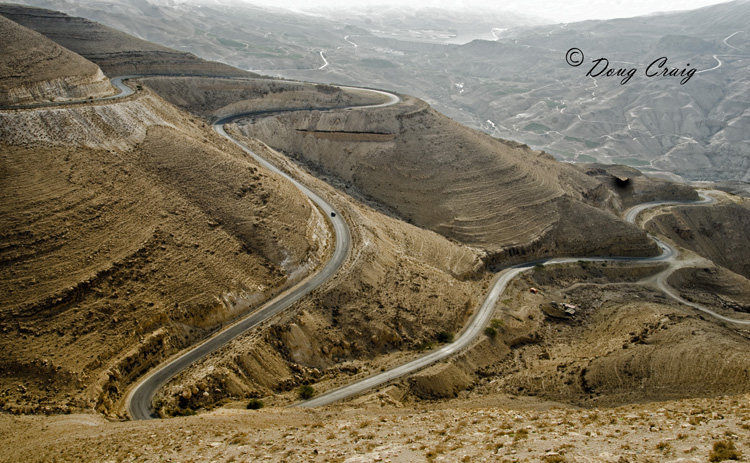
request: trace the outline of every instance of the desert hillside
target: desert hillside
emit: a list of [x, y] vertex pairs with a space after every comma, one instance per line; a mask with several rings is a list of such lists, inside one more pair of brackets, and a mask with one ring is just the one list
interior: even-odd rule
[[[545, 256], [563, 253], [574, 255], [642, 255], [657, 252], [655, 247], [640, 230], [618, 220], [619, 201], [616, 196], [599, 182], [566, 165], [555, 162], [551, 157], [516, 144], [502, 142], [467, 128], [437, 113], [420, 100], [409, 98], [396, 107], [343, 113], [297, 113], [264, 119], [246, 127], [245, 133], [257, 138], [347, 182], [353, 194], [398, 218], [488, 252], [485, 262], [492, 265], [533, 256]], [[33, 27], [100, 65], [107, 73], [160, 72], [178, 73], [188, 63], [191, 70], [184, 73], [224, 73], [217, 63], [196, 62], [185, 54], [162, 56], [166, 49], [118, 32], [114, 33], [97, 23], [46, 10], [17, 6], [2, 6], [0, 13]], [[155, 81], [154, 88], [171, 101], [199, 114], [223, 115], [243, 104], [227, 101], [229, 95], [243, 99], [231, 85], [203, 84], [179, 90], [167, 83]], [[271, 92], [269, 101], [261, 107], [281, 102], [281, 107], [289, 107], [290, 89], [285, 92]], [[225, 101], [223, 111], [208, 101]], [[72, 20], [82, 33], [70, 34]]]
[[717, 264], [750, 279], [750, 242], [747, 238], [747, 234], [750, 229], [750, 204], [748, 200], [735, 197], [733, 201], [720, 204], [697, 207], [672, 207], [667, 212], [655, 216], [646, 225], [648, 230], [668, 237], [680, 246], [690, 249], [698, 254], [711, 260]]
[[[630, 403], [735, 394], [747, 392], [749, 362], [745, 354], [750, 344], [746, 330], [702, 316], [698, 312], [667, 299], [654, 285], [655, 278], [664, 267], [660, 264], [635, 267], [631, 265], [582, 263], [560, 268], [535, 270], [515, 283], [496, 315], [501, 322], [495, 343], [501, 340], [510, 346], [510, 355], [478, 371], [471, 391], [476, 397], [503, 393], [531, 396], [584, 407], [611, 407]], [[556, 309], [554, 302], [573, 304], [577, 311], [571, 317]], [[743, 282], [734, 281], [734, 285], [723, 288], [718, 294], [740, 290]], [[736, 318], [747, 318], [728, 307], [725, 315]], [[529, 287], [539, 288], [539, 294], [529, 293]], [[704, 281], [699, 274], [693, 281]]]
[[[261, 104], [279, 104], [278, 98], [264, 103], [266, 94], [279, 95], [290, 105], [381, 104], [380, 96], [325, 86], [217, 79], [225, 93], [201, 93], [201, 79], [156, 78], [129, 82], [139, 91], [129, 98], [83, 106], [0, 113], [5, 183], [24, 187], [4, 189], [4, 260], [3, 345], [12, 354], [4, 359], [3, 406], [8, 410], [27, 412], [95, 409], [109, 414], [120, 410], [123, 391], [139, 376], [175, 352], [205, 337], [220, 325], [248, 311], [306, 275], [327, 258], [331, 235], [318, 211], [290, 185], [265, 172], [196, 117], [181, 112], [144, 87], [151, 84], [167, 95], [182, 95], [185, 108], [203, 104], [207, 113], [222, 115]], [[376, 368], [369, 361], [394, 350], [413, 355], [419, 346], [432, 343], [438, 331], [458, 331], [472, 312], [484, 287], [480, 254], [436, 234], [384, 216], [308, 176], [308, 180], [327, 192], [352, 219], [355, 250], [341, 275], [296, 309], [276, 319], [273, 328], [246, 335], [253, 342], [239, 342], [211, 361], [221, 365], [215, 371], [186, 373], [194, 384], [220, 385], [224, 390], [198, 402], [177, 403], [178, 408], [210, 406], [227, 398], [287, 391], [323, 370], [333, 381], [346, 381], [352, 371]], [[246, 142], [292, 170], [299, 168], [249, 138]], [[243, 377], [236, 377], [238, 358], [257, 358]], [[233, 388], [223, 385], [229, 373], [236, 375]], [[49, 172], [32, 168], [38, 165], [49, 165]]]
[[248, 146], [286, 168], [318, 191], [324, 192], [347, 217], [352, 232], [353, 248], [350, 259], [333, 279], [278, 317], [270, 324], [239, 337], [214, 355], [201, 361], [173, 380], [161, 393], [162, 413], [167, 415], [216, 406], [228, 400], [250, 397], [262, 397], [269, 403], [288, 404], [296, 400], [295, 391], [300, 384], [312, 384], [319, 391], [335, 387], [417, 355], [425, 349], [436, 344], [439, 332], [458, 332], [476, 308], [487, 286], [488, 279], [477, 251], [450, 241], [438, 234], [401, 222], [361, 204], [306, 172], [257, 141], [242, 139]]
[[[134, 38], [86, 20], [46, 10], [0, 4], [0, 13], [45, 32], [47, 38], [0, 17], [1, 30], [39, 47], [35, 56], [65, 56], [64, 64], [32, 72], [19, 49], [1, 60], [0, 77], [25, 82], [43, 71], [47, 82], [68, 77], [67, 63], [113, 75], [132, 72], [181, 74], [129, 78], [134, 95], [79, 104], [0, 110], [0, 372], [0, 461], [510, 461], [639, 463], [720, 461], [750, 452], [748, 325], [722, 320], [668, 297], [663, 280], [685, 299], [705, 304], [720, 314], [750, 323], [750, 293], [745, 232], [750, 227], [747, 200], [712, 191], [713, 204], [648, 209], [635, 226], [620, 219], [625, 208], [644, 201], [697, 198], [694, 188], [648, 177], [629, 167], [561, 164], [546, 153], [466, 128], [410, 95], [390, 106], [346, 108], [384, 103], [388, 95], [331, 86], [263, 79]], [[197, 344], [319, 270], [333, 255], [334, 231], [344, 221], [349, 229], [348, 253], [336, 273], [292, 305], [182, 370], [157, 392], [153, 405], [162, 420], [130, 422], [124, 398], [138, 380], [177, 353]], [[527, 266], [489, 307], [478, 337], [446, 359], [337, 404], [313, 409], [288, 406], [305, 399], [303, 385], [313, 396], [386, 370], [452, 343], [465, 329], [504, 267], [536, 258], [572, 255], [571, 263]], [[262, 110], [225, 125], [226, 133], [331, 203], [336, 214], [320, 209], [288, 180], [270, 171], [208, 124], [227, 115]], [[642, 227], [678, 248], [674, 256], [660, 261], [589, 261], [583, 256], [655, 256], [660, 250]], [[71, 97], [88, 86], [71, 81]]]
[[162, 77], [142, 78], [142, 82], [161, 96], [177, 106], [202, 117], [214, 120], [236, 114], [272, 110], [338, 108], [360, 105], [382, 104], [386, 99], [381, 95], [354, 89], [343, 89], [337, 86], [265, 79], [257, 79], [249, 83], [243, 80], [201, 77]]
[[114, 89], [97, 65], [66, 49], [38, 33], [0, 16], [0, 74], [0, 105], [11, 105], [99, 97], [115, 93]]
[[2, 387], [6, 407], [29, 411], [75, 407], [106, 409], [132, 380], [171, 354], [195, 342], [223, 323], [249, 311], [275, 293], [306, 275], [328, 258], [330, 235], [324, 217], [295, 187], [263, 169], [201, 122], [147, 91], [141, 91], [126, 100], [56, 109], [41, 109], [0, 113], [1, 160], [3, 173], [0, 265], [0, 322], [3, 332]]
[[714, 307], [723, 313], [730, 314], [738, 312], [743, 313], [750, 313], [750, 280], [723, 267], [708, 265], [679, 269], [669, 278], [669, 285], [679, 289], [681, 293], [692, 301], [696, 301], [710, 307]]
[[[523, 397], [534, 403], [550, 402], [585, 408], [622, 406], [631, 403], [746, 393], [749, 367], [745, 352], [749, 346], [747, 330], [706, 317], [699, 312], [666, 299], [655, 283], [657, 277], [667, 266], [662, 263], [640, 264], [582, 262], [554, 268], [536, 268], [514, 281], [497, 305], [490, 328], [466, 350], [448, 360], [402, 378], [381, 389], [376, 402], [407, 407], [429, 406], [439, 403], [493, 403], [506, 396]], [[746, 279], [722, 269], [682, 269], [670, 279], [670, 284], [688, 298], [708, 305], [726, 316], [747, 319], [749, 290]], [[347, 362], [352, 381], [409, 357], [400, 354], [364, 362]], [[301, 371], [300, 379], [307, 379], [319, 392], [340, 384], [322, 367], [320, 371]], [[263, 389], [255, 391], [267, 404], [282, 405], [295, 398], [282, 395], [263, 395]], [[302, 334], [315, 327], [315, 318], [308, 313], [297, 322]], [[575, 307], [573, 315], [564, 313], [561, 306], [564, 302]], [[225, 363], [228, 372], [242, 372], [242, 362], [233, 367]], [[225, 374], [223, 384], [232, 385], [235, 375]], [[371, 397], [352, 399], [348, 405], [370, 401]]]
[[[188, 50], [201, 57], [279, 77], [324, 83], [337, 83], [389, 89], [422, 98], [439, 111], [464, 124], [502, 138], [518, 141], [567, 161], [621, 163], [652, 172], [672, 173], [694, 180], [748, 180], [747, 157], [750, 151], [743, 129], [748, 125], [747, 80], [750, 44], [745, 25], [750, 21], [750, 5], [744, 0], [729, 1], [695, 10], [621, 19], [574, 22], [567, 26], [552, 18], [544, 24], [510, 13], [502, 3], [479, 9], [462, 8], [460, 12], [420, 5], [389, 8], [370, 7], [336, 8], [313, 14], [258, 5], [219, 1], [207, 5], [190, 2], [142, 1], [129, 3], [68, 0], [54, 5], [72, 15], [83, 16], [178, 50]], [[560, 61], [571, 46], [584, 50], [588, 67], [595, 55], [628, 64], [627, 70], [639, 70], [627, 84], [601, 74], [591, 79], [583, 68], [559, 67]], [[682, 85], [682, 78], [648, 79], [643, 72], [650, 61], [667, 56], [670, 67], [696, 73]], [[46, 0], [18, 0], [28, 4], [49, 5]]]
[[611, 409], [572, 409], [549, 403], [534, 406], [518, 396], [507, 396], [493, 402], [460, 401], [451, 407], [433, 403], [418, 407], [403, 408], [390, 404], [386, 392], [369, 397], [369, 402], [342, 408], [334, 407], [321, 410], [285, 409], [242, 410], [239, 403], [232, 409], [207, 413], [202, 416], [143, 422], [112, 423], [97, 415], [41, 416], [0, 416], [0, 428], [7, 444], [0, 449], [0, 460], [11, 462], [140, 461], [144, 462], [189, 461], [347, 462], [354, 463], [389, 461], [394, 463], [479, 461], [563, 463], [589, 462], [606, 463], [643, 463], [666, 462], [700, 463], [745, 459], [749, 451], [748, 395], [742, 396], [637, 404]]
[[522, 257], [556, 255], [628, 255], [656, 253], [655, 246], [638, 229], [619, 220], [615, 214], [621, 204], [614, 193], [599, 182], [572, 167], [555, 161], [552, 157], [524, 146], [496, 139], [465, 127], [430, 109], [427, 103], [406, 96], [400, 105], [363, 111], [298, 112], [254, 119], [240, 124], [243, 132], [318, 168], [322, 172], [337, 177], [363, 200], [369, 199], [396, 217], [463, 243], [486, 251], [488, 263], [508, 262]]
[[595, 178], [617, 194], [622, 208], [628, 208], [637, 204], [654, 201], [674, 201], [695, 200], [699, 198], [697, 192], [688, 184], [675, 182], [645, 175], [637, 169], [623, 165], [589, 164], [575, 164], [574, 166], [590, 176]]
[[255, 75], [221, 63], [203, 60], [190, 53], [182, 52], [146, 41], [107, 26], [79, 17], [73, 17], [57, 11], [11, 4], [0, 4], [0, 15], [42, 34], [51, 40], [95, 63], [110, 77], [137, 74], [166, 74], [213, 75], [253, 77]]

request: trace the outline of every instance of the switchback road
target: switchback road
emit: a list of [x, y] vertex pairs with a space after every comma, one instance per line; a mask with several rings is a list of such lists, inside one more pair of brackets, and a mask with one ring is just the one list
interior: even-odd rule
[[[335, 207], [316, 193], [259, 155], [243, 145], [224, 130], [224, 125], [235, 119], [247, 116], [253, 113], [242, 113], [223, 118], [213, 124], [214, 130], [241, 148], [265, 168], [283, 177], [295, 186], [317, 205], [330, 222], [335, 234], [335, 242], [333, 255], [327, 264], [319, 271], [265, 304], [258, 310], [176, 357], [166, 362], [151, 372], [132, 388], [126, 398], [126, 407], [131, 418], [137, 420], [149, 419], [155, 417], [152, 403], [156, 392], [172, 378], [194, 363], [217, 350], [235, 338], [282, 311], [324, 283], [340, 269], [348, 256], [351, 246], [351, 236], [347, 225], [342, 216]], [[395, 104], [401, 100], [398, 96], [382, 91], [349, 87], [341, 87], [354, 90], [371, 92], [388, 97], [386, 102], [372, 105], [354, 106], [349, 109], [366, 109], [383, 107]]]
[[[538, 264], [549, 265], [572, 263], [583, 261], [592, 262], [650, 262], [663, 261], [668, 263], [669, 267], [658, 275], [657, 283], [661, 290], [670, 297], [679, 302], [688, 305], [723, 321], [743, 325], [750, 325], [750, 320], [740, 320], [722, 316], [701, 305], [684, 300], [665, 282], [674, 271], [682, 266], [677, 260], [678, 252], [672, 246], [654, 238], [662, 252], [659, 256], [642, 258], [624, 257], [580, 258], [557, 258], [544, 261], [529, 262], [505, 269], [494, 279], [491, 288], [477, 312], [455, 341], [412, 361], [353, 383], [327, 392], [310, 400], [298, 403], [297, 406], [306, 407], [319, 407], [361, 394], [369, 390], [424, 368], [448, 357], [466, 348], [480, 335], [492, 316], [497, 301], [509, 284], [516, 276]], [[714, 198], [702, 192], [700, 201], [662, 201], [646, 203], [628, 209], [624, 215], [625, 220], [634, 224], [639, 214], [648, 209], [668, 205], [691, 204], [708, 204], [714, 202]]]
[[[167, 361], [141, 379], [129, 392], [126, 398], [126, 407], [133, 420], [155, 418], [152, 402], [156, 392], [172, 378], [200, 359], [214, 352], [235, 338], [282, 311], [312, 291], [333, 276], [343, 264], [351, 248], [351, 236], [347, 225], [334, 206], [310, 189], [243, 145], [224, 130], [224, 124], [253, 113], [244, 113], [226, 117], [214, 123], [213, 128], [221, 135], [237, 145], [267, 169], [279, 174], [292, 183], [320, 208], [330, 222], [335, 234], [334, 252], [330, 260], [322, 269], [268, 302], [259, 309], [217, 333], [208, 339]], [[665, 282], [676, 269], [685, 267], [677, 261], [678, 252], [673, 247], [654, 238], [663, 252], [659, 256], [643, 258], [622, 257], [560, 258], [524, 263], [503, 270], [495, 278], [487, 295], [479, 308], [455, 341], [407, 363], [323, 394], [313, 399], [296, 405], [306, 407], [315, 407], [327, 405], [359, 394], [440, 361], [468, 347], [481, 333], [491, 318], [497, 301], [514, 277], [536, 265], [552, 265], [585, 261], [594, 262], [609, 261], [632, 262], [664, 261], [669, 263], [669, 268], [657, 275], [657, 283], [661, 290], [671, 298], [723, 321], [740, 325], [750, 325], [750, 320], [733, 319], [716, 313], [705, 307], [682, 298]], [[135, 92], [122, 81], [130, 78], [147, 77], [134, 75], [114, 78], [111, 83], [121, 91], [116, 95], [89, 100], [22, 105], [0, 109], [29, 109], [113, 100], [124, 98]], [[711, 196], [701, 193], [701, 201], [664, 201], [645, 203], [629, 209], [624, 215], [626, 221], [634, 224], [639, 214], [648, 209], [672, 204], [707, 204], [715, 201]], [[330, 109], [365, 109], [383, 107], [398, 103], [401, 98], [388, 92], [350, 87], [340, 88], [372, 92], [387, 97], [387, 101], [380, 104]]]

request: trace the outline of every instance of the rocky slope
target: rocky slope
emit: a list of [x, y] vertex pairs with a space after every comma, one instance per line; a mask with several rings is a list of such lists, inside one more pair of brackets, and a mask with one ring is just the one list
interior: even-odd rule
[[3, 331], [0, 387], [6, 407], [30, 411], [71, 406], [107, 410], [132, 380], [177, 350], [198, 340], [224, 322], [253, 309], [260, 302], [309, 273], [328, 257], [330, 235], [324, 218], [299, 191], [276, 176], [263, 171], [241, 151], [228, 144], [206, 125], [145, 90], [126, 100], [72, 107], [0, 113], [2, 193], [0, 322]]
[[178, 51], [140, 39], [116, 29], [79, 17], [72, 17], [57, 11], [16, 5], [2, 4], [0, 8], [0, 15], [42, 34], [58, 44], [97, 64], [109, 77], [148, 73], [161, 74], [216, 75], [252, 77], [257, 75], [220, 63], [203, 60], [192, 54]]
[[[535, 269], [514, 282], [497, 306], [492, 328], [469, 349], [445, 363], [428, 368], [396, 383], [390, 391], [403, 404], [459, 398], [474, 401], [489, 400], [503, 394], [537, 398], [582, 407], [611, 407], [630, 403], [747, 392], [747, 331], [719, 323], [669, 301], [654, 286], [655, 275], [663, 269], [663, 264], [636, 266], [629, 264], [591, 264], [585, 263], [550, 269]], [[708, 272], [698, 271], [672, 279], [678, 289], [692, 299], [706, 302], [729, 317], [746, 318], [747, 281], [739, 276], [720, 282]], [[569, 315], [561, 310], [562, 303], [574, 305], [575, 314]]]
[[[206, 124], [176, 109], [145, 88], [147, 82], [132, 82], [140, 91], [127, 99], [82, 106], [1, 113], [4, 182], [17, 187], [4, 189], [3, 263], [3, 347], [13, 353], [3, 361], [2, 402], [6, 410], [30, 412], [94, 408], [105, 413], [117, 412], [124, 389], [149, 368], [308, 274], [327, 257], [330, 234], [320, 213], [291, 186], [258, 168], [246, 155], [211, 131]], [[474, 307], [482, 266], [478, 253], [437, 235], [383, 216], [354, 202], [312, 177], [351, 217], [357, 249], [343, 273], [312, 299], [275, 321], [275, 326], [227, 349], [233, 355], [215, 357], [221, 368], [206, 375], [199, 365], [195, 381], [213, 385], [229, 374], [247, 373], [221, 394], [212, 390], [207, 406], [225, 398], [288, 390], [298, 383], [298, 371], [329, 370], [332, 378], [344, 382], [350, 371], [339, 366], [348, 360], [364, 366], [369, 360], [395, 349], [408, 351], [433, 339], [439, 330], [459, 330]], [[279, 95], [287, 104], [334, 105], [382, 103], [381, 97], [323, 86], [214, 79], [225, 93], [202, 92], [206, 79], [146, 79], [166, 95], [182, 95], [185, 107], [203, 106], [207, 114], [222, 114], [263, 103], [265, 94]], [[251, 370], [244, 369], [248, 358], [257, 358]], [[43, 172], [33, 167], [39, 164], [51, 166]]]
[[350, 106], [379, 104], [385, 102], [384, 96], [352, 89], [344, 89], [334, 86], [265, 79], [255, 79], [251, 84], [246, 81], [216, 78], [196, 77], [151, 77], [140, 79], [144, 84], [175, 105], [205, 118], [215, 120], [230, 115], [261, 111], [288, 109], [342, 108]]
[[319, 410], [283, 409], [245, 410], [223, 410], [198, 416], [146, 422], [113, 423], [93, 414], [49, 417], [0, 416], [0, 430], [6, 437], [7, 445], [0, 448], [0, 459], [10, 462], [113, 460], [156, 462], [165, 460], [206, 462], [213, 461], [336, 462], [356, 463], [390, 461], [395, 463], [450, 461], [484, 461], [570, 463], [594, 461], [604, 463], [650, 463], [664, 461], [702, 463], [732, 458], [743, 460], [749, 451], [748, 395], [712, 399], [697, 399], [632, 405], [611, 409], [579, 409], [563, 408], [553, 403], [532, 404], [513, 396], [486, 403], [462, 401], [452, 407], [430, 404], [416, 408], [400, 408], [389, 403], [388, 394], [371, 396], [368, 403], [350, 407]]
[[556, 162], [552, 157], [520, 145], [495, 139], [462, 126], [431, 109], [425, 102], [406, 97], [400, 105], [364, 111], [299, 112], [255, 119], [240, 125], [245, 134], [258, 138], [339, 179], [352, 190], [403, 220], [437, 232], [451, 239], [486, 251], [488, 264], [515, 259], [551, 255], [630, 255], [656, 252], [653, 244], [636, 228], [619, 220], [614, 212], [621, 206], [615, 195], [598, 181], [567, 165]]
[[313, 383], [318, 390], [334, 387], [403, 359], [436, 342], [438, 331], [455, 332], [461, 328], [477, 305], [486, 287], [482, 263], [476, 251], [452, 242], [439, 235], [399, 221], [366, 207], [315, 178], [257, 141], [243, 139], [249, 146], [293, 172], [317, 190], [326, 193], [347, 219], [353, 234], [353, 250], [350, 260], [332, 280], [274, 320], [272, 324], [238, 338], [215, 355], [203, 360], [176, 378], [161, 396], [164, 414], [180, 413], [187, 409], [212, 408], [224, 401], [244, 397], [267, 397], [269, 401], [284, 403], [294, 400], [294, 389], [301, 384]]
[[750, 225], [750, 203], [745, 199], [731, 196], [732, 200], [718, 205], [712, 205], [701, 207], [671, 207], [669, 212], [655, 216], [646, 225], [648, 230], [668, 237], [677, 244], [713, 261], [713, 262], [745, 277], [750, 279], [750, 244], [746, 238]]
[[699, 200], [698, 195], [694, 188], [684, 183], [679, 183], [645, 175], [637, 169], [623, 165], [590, 164], [582, 163], [575, 166], [588, 175], [597, 179], [618, 195], [621, 208], [627, 208], [641, 203], [655, 201], [674, 201]]
[[669, 284], [694, 301], [716, 308], [724, 313], [731, 314], [737, 312], [750, 313], [750, 280], [723, 267], [709, 266], [702, 267], [686, 268], [677, 271], [669, 278]]
[[0, 85], [0, 106], [55, 101], [61, 101], [104, 96], [115, 93], [109, 81], [95, 64], [68, 50], [38, 33], [28, 29], [0, 15]]

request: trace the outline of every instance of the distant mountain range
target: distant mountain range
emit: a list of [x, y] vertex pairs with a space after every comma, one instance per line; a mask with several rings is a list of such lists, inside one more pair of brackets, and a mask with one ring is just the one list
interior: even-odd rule
[[[144, 39], [260, 73], [314, 81], [382, 87], [418, 96], [458, 121], [500, 137], [520, 141], [566, 161], [620, 163], [648, 171], [663, 171], [693, 180], [750, 180], [750, 146], [746, 134], [750, 126], [748, 63], [750, 56], [750, 1], [739, 0], [695, 10], [633, 18], [540, 26], [540, 21], [518, 15], [470, 11], [463, 14], [436, 9], [369, 8], [365, 10], [320, 10], [308, 14], [234, 3], [213, 2], [209, 5], [149, 1], [131, 2], [75, 0], [61, 4], [51, 1], [29, 0], [21, 3], [58, 9], [121, 29]], [[576, 47], [584, 53], [584, 62], [577, 68], [566, 64], [566, 50]], [[646, 76], [646, 67], [661, 57], [665, 68], [651, 67], [650, 75], [669, 69], [682, 77]], [[609, 69], [622, 76], [606, 77]], [[626, 72], [633, 76], [621, 85]]]

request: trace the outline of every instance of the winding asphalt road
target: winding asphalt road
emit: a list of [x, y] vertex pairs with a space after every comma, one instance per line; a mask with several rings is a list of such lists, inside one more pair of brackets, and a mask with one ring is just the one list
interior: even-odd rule
[[[348, 227], [338, 211], [328, 202], [307, 187], [241, 144], [224, 130], [224, 124], [253, 113], [242, 113], [223, 118], [213, 124], [214, 130], [241, 148], [266, 168], [282, 176], [291, 182], [315, 203], [330, 221], [335, 233], [335, 245], [332, 258], [321, 270], [265, 304], [262, 308], [231, 325], [194, 347], [153, 370], [131, 389], [126, 398], [126, 407], [132, 419], [138, 420], [155, 418], [152, 403], [155, 393], [172, 378], [200, 359], [218, 350], [228, 342], [282, 311], [312, 291], [333, 276], [343, 264], [351, 249], [351, 237]], [[608, 261], [633, 262], [666, 261], [671, 265], [657, 277], [657, 284], [664, 293], [678, 301], [726, 322], [750, 326], [750, 320], [738, 320], [720, 315], [701, 305], [685, 300], [666, 284], [666, 280], [680, 265], [676, 263], [677, 251], [672, 247], [654, 238], [662, 251], [662, 255], [645, 258], [619, 257], [585, 258], [560, 258], [521, 264], [503, 270], [493, 280], [491, 288], [477, 312], [455, 341], [405, 364], [326, 393], [296, 405], [304, 407], [319, 407], [354, 396], [430, 365], [462, 350], [477, 338], [492, 316], [497, 300], [516, 276], [538, 264], [551, 265], [585, 261], [594, 262]], [[92, 100], [21, 105], [10, 108], [33, 108], [86, 103], [124, 98], [132, 94], [133, 90], [122, 82], [127, 79], [141, 76], [123, 76], [112, 79], [112, 83], [120, 90], [119, 94]], [[670, 204], [707, 204], [716, 200], [706, 194], [701, 194], [702, 201], [664, 201], [645, 203], [629, 209], [624, 216], [626, 221], [634, 223], [640, 213], [647, 209]], [[339, 109], [363, 109], [383, 107], [395, 104], [400, 101], [398, 96], [382, 91], [349, 87], [342, 88], [368, 91], [386, 96], [388, 101], [378, 104]]]
[[110, 80], [111, 84], [117, 88], [120, 91], [116, 94], [105, 97], [101, 97], [93, 99], [87, 99], [67, 101], [52, 102], [12, 105], [0, 106], [0, 110], [25, 109], [30, 109], [69, 105], [78, 105], [124, 98], [133, 94], [134, 90], [126, 85], [122, 81], [139, 76], [120, 76]]
[[[708, 308], [700, 304], [683, 299], [667, 282], [668, 278], [677, 270], [690, 265], [677, 261], [678, 251], [671, 247], [672, 255], [668, 260], [670, 261], [670, 267], [662, 272], [657, 277], [656, 282], [660, 290], [674, 300], [707, 314], [719, 320], [729, 323], [741, 326], [746, 326], [750, 325], [750, 320], [730, 318], [715, 312]], [[701, 201], [668, 201], [645, 203], [629, 209], [625, 215], [627, 221], [634, 223], [638, 215], [644, 210], [655, 207], [665, 205], [694, 204], [710, 204], [717, 201], [707, 193], [700, 193]]]
[[[125, 403], [130, 417], [135, 420], [155, 418], [152, 402], [156, 392], [171, 379], [194, 363], [219, 349], [232, 340], [287, 308], [325, 282], [339, 270], [348, 256], [351, 246], [351, 236], [348, 226], [334, 206], [310, 189], [243, 145], [224, 130], [224, 125], [236, 119], [247, 116], [254, 113], [243, 113], [230, 116], [217, 121], [212, 125], [215, 131], [241, 148], [265, 168], [283, 177], [294, 185], [317, 205], [330, 222], [334, 230], [335, 242], [333, 255], [327, 264], [321, 270], [265, 304], [262, 308], [233, 324], [196, 346], [163, 364], [147, 375], [129, 391]], [[392, 105], [401, 101], [398, 96], [382, 91], [349, 87], [340, 87], [360, 91], [366, 91], [388, 97], [385, 103], [334, 109], [365, 109], [378, 108]]]
[[[549, 265], [572, 263], [583, 261], [592, 262], [653, 262], [664, 261], [669, 263], [669, 268], [659, 274], [657, 284], [664, 293], [681, 303], [688, 305], [726, 322], [750, 326], [750, 320], [737, 320], [720, 315], [701, 305], [684, 300], [665, 282], [669, 276], [680, 267], [676, 260], [678, 253], [675, 248], [653, 237], [662, 252], [659, 256], [642, 258], [624, 257], [578, 258], [558, 258], [521, 264], [506, 269], [500, 272], [493, 282], [490, 290], [476, 314], [455, 341], [414, 360], [394, 368], [322, 394], [308, 401], [297, 403], [296, 406], [310, 408], [323, 406], [358, 395], [408, 374], [415, 372], [446, 358], [469, 346], [487, 325], [494, 311], [497, 300], [516, 276], [538, 264]], [[634, 224], [639, 214], [648, 209], [666, 205], [687, 204], [708, 204], [714, 202], [714, 198], [702, 192], [700, 201], [661, 201], [645, 203], [628, 209], [624, 215], [625, 220]]]
[[[328, 263], [319, 271], [266, 303], [258, 310], [241, 319], [204, 341], [164, 363], [144, 376], [128, 393], [125, 400], [125, 406], [131, 418], [135, 420], [142, 420], [155, 418], [152, 401], [157, 391], [171, 379], [197, 361], [219, 349], [230, 341], [287, 308], [325, 282], [338, 271], [346, 259], [351, 248], [351, 236], [347, 225], [335, 207], [317, 194], [240, 143], [225, 131], [223, 126], [233, 120], [255, 114], [251, 112], [228, 116], [214, 123], [213, 127], [215, 131], [237, 145], [267, 169], [283, 177], [292, 183], [317, 205], [332, 225], [335, 237], [334, 252]], [[156, 76], [130, 75], [112, 78], [111, 83], [120, 90], [118, 94], [92, 99], [61, 102], [52, 102], [2, 107], [0, 109], [34, 109], [67, 105], [74, 105], [122, 99], [132, 95], [135, 91], [123, 82], [132, 78]], [[399, 96], [379, 90], [340, 86], [340, 88], [377, 94], [386, 97], [386, 101], [378, 104], [355, 106], [343, 108], [319, 108], [318, 110], [370, 109], [390, 106], [400, 102]], [[296, 111], [304, 108], [273, 111], [278, 112]]]
[[706, 193], [700, 193], [698, 195], [702, 198], [698, 201], [686, 200], [662, 201], [645, 202], [627, 209], [623, 216], [625, 221], [636, 225], [636, 218], [645, 210], [661, 206], [670, 205], [691, 205], [710, 204], [715, 202], [714, 198]]

